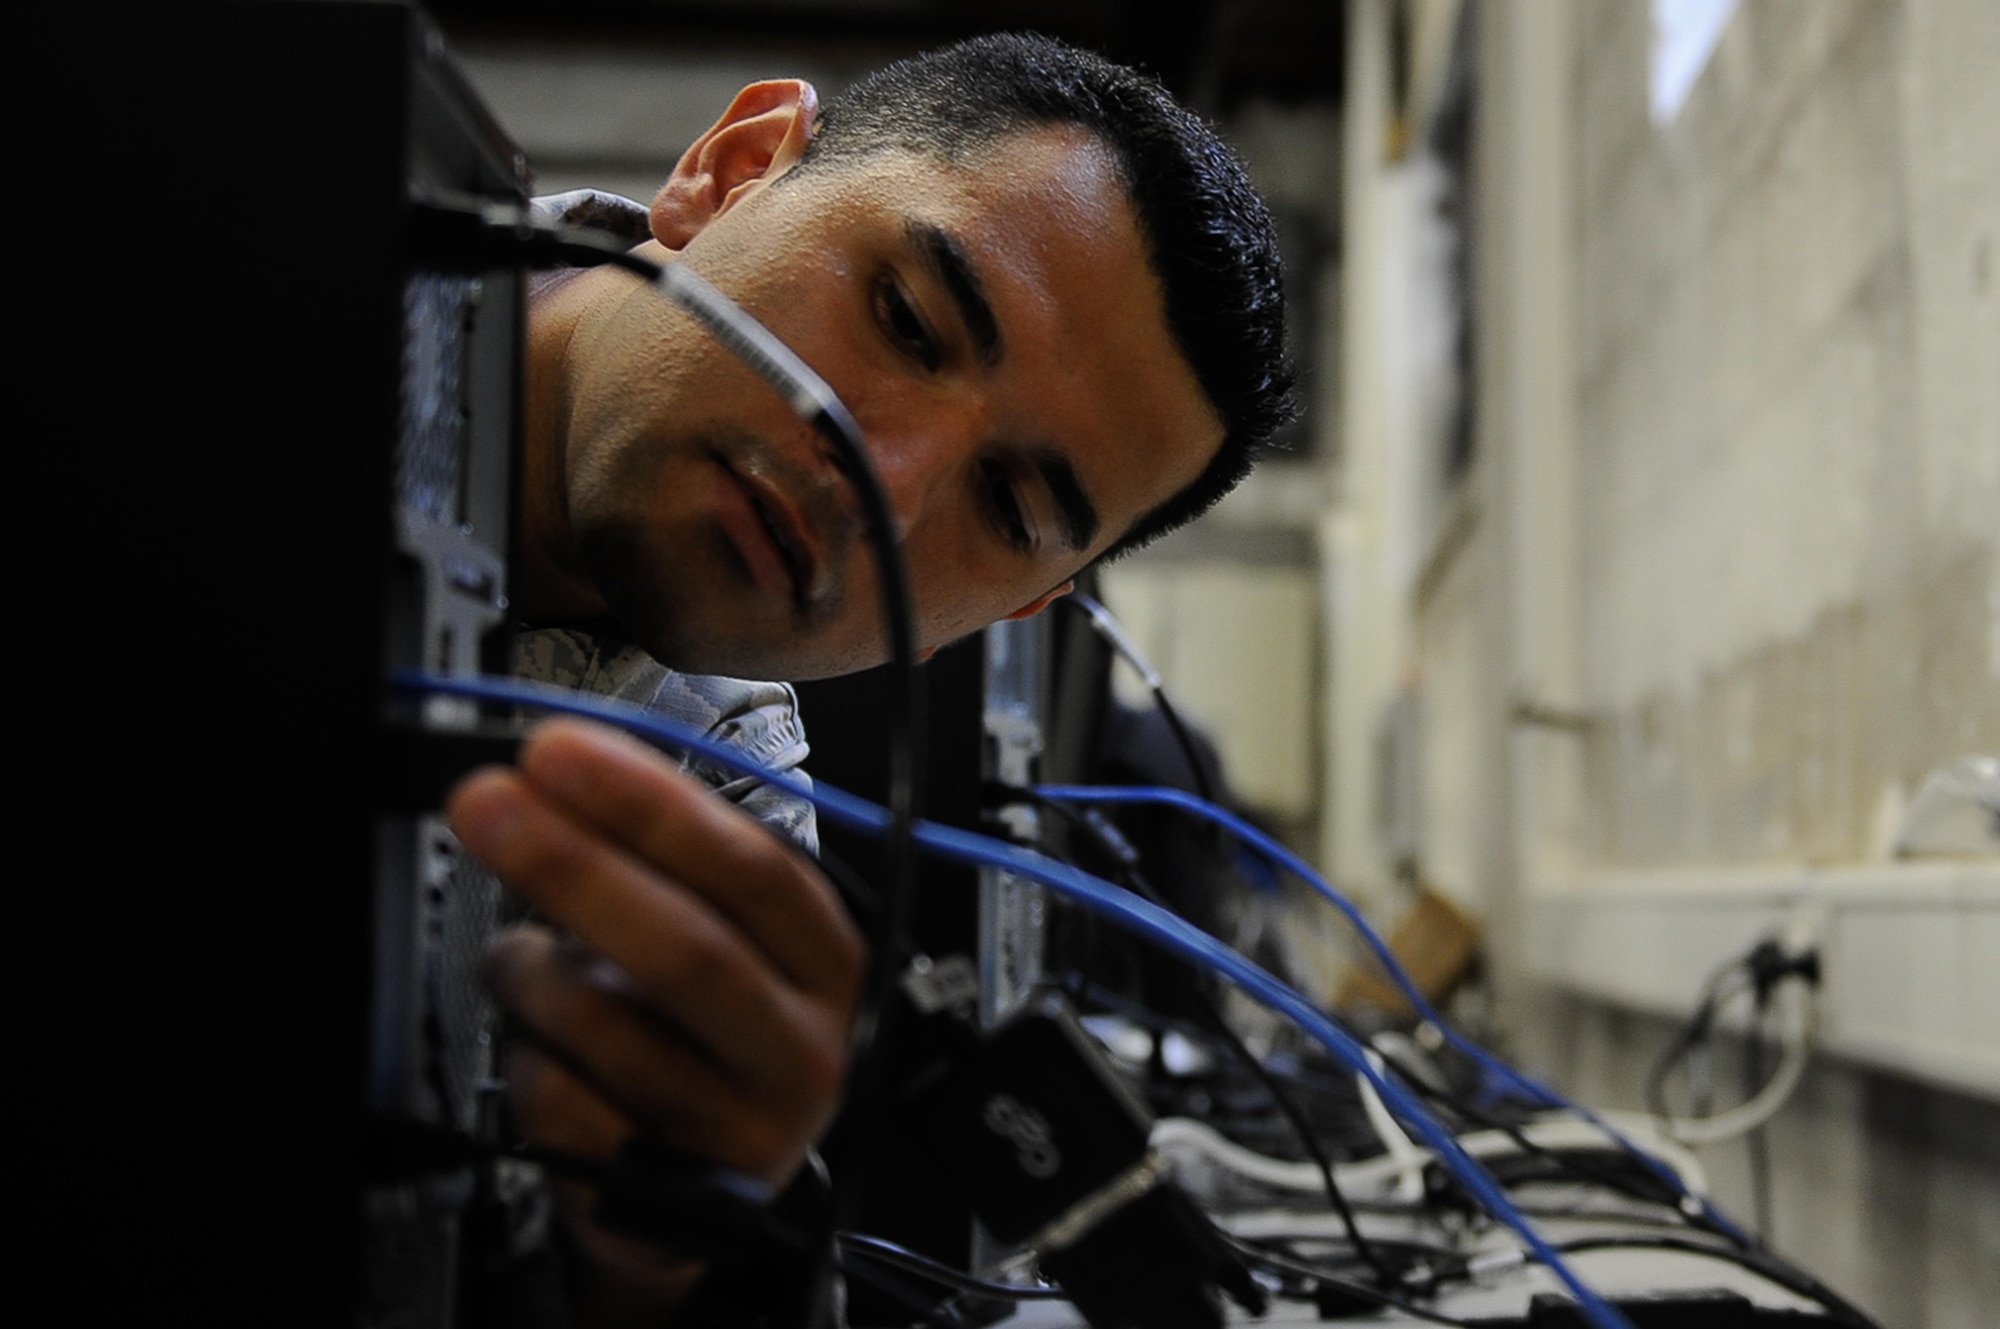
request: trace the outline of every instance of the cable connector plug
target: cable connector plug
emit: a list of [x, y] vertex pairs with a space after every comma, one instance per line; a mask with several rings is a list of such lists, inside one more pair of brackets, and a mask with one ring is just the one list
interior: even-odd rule
[[[407, 236], [412, 262], [425, 270], [474, 274], [498, 268], [546, 269], [561, 266], [587, 267], [608, 263], [629, 267], [635, 262], [623, 240], [594, 231], [559, 225], [536, 216], [529, 208], [468, 196], [432, 193], [411, 199]], [[655, 274], [658, 265], [646, 264], [644, 275]]]
[[1760, 1006], [1767, 1001], [1773, 988], [1786, 978], [1797, 976], [1816, 988], [1820, 984], [1822, 975], [1818, 948], [1810, 948], [1800, 951], [1788, 951], [1775, 937], [1760, 942], [1746, 955], [1743, 962], [1753, 981], [1757, 1000]]
[[1104, 1058], [1060, 994], [1044, 991], [1001, 1026], [962, 1048], [950, 1065], [918, 1088], [908, 1103], [909, 1120], [941, 1169], [960, 1183], [975, 1213], [996, 1240], [1033, 1246], [1045, 1274], [1059, 1282], [1078, 1310], [1096, 1329], [1222, 1329], [1218, 1289], [1252, 1312], [1262, 1306], [1262, 1291], [1149, 1149], [1150, 1112]]

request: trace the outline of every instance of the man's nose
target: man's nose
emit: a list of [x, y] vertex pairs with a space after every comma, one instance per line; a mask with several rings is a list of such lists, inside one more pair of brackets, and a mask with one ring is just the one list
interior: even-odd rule
[[961, 503], [968, 490], [967, 473], [986, 437], [986, 415], [982, 409], [931, 410], [867, 434], [870, 456], [881, 479], [901, 534], [905, 536], [953, 503]]

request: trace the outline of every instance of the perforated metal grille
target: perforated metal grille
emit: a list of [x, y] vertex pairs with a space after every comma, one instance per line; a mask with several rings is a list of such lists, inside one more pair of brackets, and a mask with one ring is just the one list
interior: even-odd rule
[[476, 1128], [480, 1090], [492, 1073], [493, 1008], [479, 980], [478, 969], [483, 949], [496, 926], [501, 889], [495, 878], [460, 852], [454, 839], [440, 827], [433, 832], [425, 905], [426, 1036], [429, 1078], [446, 1119], [463, 1130]]
[[467, 417], [465, 364], [470, 342], [469, 325], [483, 294], [479, 278], [417, 273], [406, 282], [404, 297], [405, 329], [402, 372], [402, 416], [396, 456], [396, 493], [401, 503], [436, 520], [456, 524], [462, 516], [462, 463]]

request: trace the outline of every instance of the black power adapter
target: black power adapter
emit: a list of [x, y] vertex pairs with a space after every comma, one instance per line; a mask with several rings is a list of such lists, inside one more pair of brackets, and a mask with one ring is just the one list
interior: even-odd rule
[[974, 1212], [998, 1241], [1035, 1249], [1043, 1272], [1056, 1281], [1095, 1329], [1220, 1329], [1219, 1288], [1251, 1312], [1262, 1312], [1265, 1292], [1149, 1150], [1150, 1113], [1114, 1071], [1060, 993], [1045, 990], [998, 1029], [964, 1040], [955, 1056], [918, 1082], [909, 1119], [935, 1159], [964, 1185]]

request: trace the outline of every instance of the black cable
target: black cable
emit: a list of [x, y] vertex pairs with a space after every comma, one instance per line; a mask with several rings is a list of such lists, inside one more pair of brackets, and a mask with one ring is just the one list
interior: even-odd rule
[[[1420, 1319], [1461, 1329], [1478, 1329], [1473, 1322], [1434, 1311], [1404, 1297], [1347, 1277], [1342, 1273], [1305, 1261], [1272, 1252], [1218, 1228], [1222, 1240], [1253, 1265], [1311, 1280], [1373, 1306], [1392, 1308]], [[1291, 1293], [1292, 1299], [1299, 1299], [1301, 1294]]]
[[900, 1303], [923, 1323], [935, 1329], [966, 1329], [966, 1320], [949, 1306], [924, 1296], [887, 1270], [871, 1267], [865, 1261], [858, 1263], [846, 1258], [837, 1251], [834, 1262], [841, 1273], [860, 1282]]
[[[1435, 1012], [1430, 1012], [1431, 1023], [1444, 1030], [1446, 1038], [1489, 1070], [1503, 1075], [1518, 1087], [1531, 1090], [1536, 1098], [1595, 1122], [1623, 1154], [1656, 1175], [1663, 1184], [1679, 1189], [1679, 1182], [1670, 1169], [1604, 1123], [1528, 1081], [1450, 1031]], [[1238, 820], [1221, 808], [1201, 807], [1183, 791], [1168, 789], [1075, 791], [1057, 788], [1055, 794], [1083, 792], [1097, 803], [1132, 801], [1158, 802], [1178, 809], [1185, 815], [1207, 819]], [[1684, 1191], [1682, 1204], [1698, 1208], [1702, 1227], [1738, 1239], [1726, 1226], [1727, 1221], [1699, 1196]], [[1321, 883], [1322, 892], [1368, 935], [1392, 969], [1396, 967], [1384, 944], [1374, 935], [1358, 912]], [[1817, 956], [1808, 955], [1793, 961], [1800, 973], [1817, 982]], [[1288, 862], [1284, 866], [1307, 880], [1317, 881], [1316, 874], [1301, 864]], [[1420, 993], [1412, 985], [1404, 989], [1421, 1011], [1427, 1009]], [[1258, 846], [1265, 855], [1289, 855], [1274, 843]], [[1246, 827], [1233, 831], [1240, 837], [1263, 834]], [[1755, 1239], [1746, 1233], [1739, 1239], [1749, 1245]], [[1315, 1011], [1316, 1017], [1327, 1018], [1323, 1011]]]
[[823, 845], [817, 860], [820, 869], [844, 896], [850, 912], [859, 921], [870, 922], [885, 910], [887, 903], [871, 883], [843, 859]]
[[1213, 1016], [1216, 1027], [1238, 1059], [1264, 1086], [1281, 1113], [1293, 1127], [1302, 1145], [1319, 1170], [1328, 1199], [1343, 1224], [1356, 1253], [1385, 1286], [1395, 1280], [1375, 1246], [1363, 1235], [1354, 1212], [1338, 1183], [1331, 1164], [1301, 1109], [1281, 1087], [1277, 1079], [1250, 1051], [1233, 1029], [1229, 1028], [1206, 994], [1197, 994], [1204, 1012]]
[[[1419, 1265], [1427, 1264], [1431, 1267], [1421, 1276], [1427, 1285], [1467, 1275], [1467, 1259], [1459, 1250], [1433, 1242], [1402, 1238], [1375, 1238], [1377, 1248], [1407, 1261], [1409, 1269], [1398, 1281], [1407, 1285]], [[1317, 1258], [1300, 1248], [1308, 1244], [1337, 1245], [1342, 1239], [1325, 1231], [1309, 1232], [1302, 1231], [1293, 1233], [1262, 1232], [1255, 1236], [1239, 1236], [1238, 1240], [1265, 1250], [1272, 1250], [1295, 1259], [1309, 1261]]]
[[[1664, 1119], [1674, 1116], [1666, 1100], [1665, 1083], [1673, 1068], [1712, 1042], [1721, 1010], [1728, 999], [1747, 987], [1754, 992], [1756, 1012], [1762, 1014], [1777, 983], [1794, 978], [1816, 986], [1820, 980], [1820, 962], [1816, 949], [1791, 954], [1774, 938], [1765, 938], [1743, 954], [1720, 965], [1705, 982], [1691, 1015], [1676, 1031], [1647, 1074], [1645, 1093], [1649, 1109]], [[1746, 1102], [1763, 1089], [1761, 1074], [1754, 1085], [1746, 1085]], [[1753, 1042], [1758, 1036], [1754, 1025], [1749, 1035]]]
[[[1855, 1329], [1883, 1329], [1878, 1322], [1818, 1280], [1762, 1249], [1745, 1249], [1722, 1242], [1669, 1232], [1592, 1237], [1556, 1243], [1555, 1249], [1564, 1254], [1586, 1253], [1597, 1250], [1634, 1249], [1668, 1250], [1708, 1257], [1737, 1265], [1823, 1307], [1832, 1318]], [[1225, 1239], [1249, 1258], [1279, 1270], [1329, 1282], [1358, 1297], [1372, 1297], [1387, 1305], [1438, 1323], [1463, 1325], [1467, 1323], [1382, 1294], [1364, 1285], [1342, 1281], [1339, 1274], [1293, 1256], [1279, 1256], [1266, 1246], [1224, 1233]]]
[[[685, 266], [670, 264], [656, 266], [656, 284], [792, 401], [793, 405], [835, 448], [863, 509], [864, 529], [875, 557], [890, 647], [889, 780], [887, 803], [892, 818], [884, 847], [889, 877], [886, 905], [869, 940], [869, 972], [855, 1023], [847, 1096], [848, 1112], [866, 1134], [884, 1117], [869, 1108], [884, 1096], [889, 1073], [885, 1042], [878, 1037], [908, 953], [915, 884], [913, 835], [920, 789], [922, 682], [917, 672], [912, 597], [896, 521], [857, 424], [843, 403], [803, 365], [791, 351]], [[834, 1212], [837, 1226], [853, 1214], [866, 1161], [876, 1153], [869, 1140], [847, 1153], [835, 1191]], [[824, 389], [802, 397], [801, 382]]]
[[[770, 1210], [768, 1188], [757, 1180], [673, 1151], [656, 1153], [672, 1175], [625, 1172], [631, 1160], [645, 1155], [630, 1142], [615, 1160], [597, 1159], [561, 1150], [526, 1145], [500, 1152], [594, 1187], [599, 1195], [597, 1219], [628, 1235], [659, 1241], [696, 1258], [738, 1258], [759, 1238], [795, 1251], [810, 1252], [820, 1243], [815, 1234], [777, 1216]], [[963, 1318], [885, 1271], [843, 1259], [843, 1247], [875, 1240], [849, 1235], [835, 1239], [834, 1260], [841, 1272], [895, 1300], [933, 1329], [965, 1329]], [[938, 1280], [937, 1272], [914, 1264], [924, 1258], [893, 1247], [908, 1259], [886, 1261]], [[621, 1195], [627, 1204], [616, 1212], [608, 1212], [605, 1205]]]
[[[1650, 1168], [1636, 1168], [1628, 1175], [1605, 1169], [1575, 1151], [1559, 1151], [1535, 1142], [1520, 1124], [1506, 1120], [1468, 1103], [1460, 1096], [1424, 1083], [1420, 1077], [1405, 1075], [1405, 1079], [1420, 1096], [1447, 1107], [1479, 1127], [1503, 1132], [1525, 1155], [1540, 1158], [1574, 1179], [1593, 1183], [1631, 1199], [1661, 1206], [1680, 1219], [1705, 1231], [1712, 1231], [1697, 1214], [1691, 1214]], [[1623, 1145], [1607, 1137], [1603, 1152], [1623, 1159], [1630, 1157]]]
[[[1773, 1219], [1771, 1195], [1771, 1177], [1766, 1126], [1760, 1125], [1746, 1133], [1745, 1142], [1755, 1228], [1760, 1242], [1768, 1246], [1773, 1240]], [[1742, 1068], [1743, 1102], [1752, 1101], [1765, 1079], [1764, 1060], [1764, 1027], [1770, 1017], [1770, 987], [1759, 984], [1755, 998], [1755, 1013], [1744, 1040]]]
[[[1650, 1170], [1640, 1168], [1627, 1175], [1610, 1171], [1574, 1151], [1557, 1151], [1534, 1141], [1520, 1126], [1466, 1103], [1461, 1097], [1425, 1083], [1421, 1077], [1405, 1074], [1403, 1078], [1422, 1097], [1447, 1107], [1481, 1127], [1505, 1133], [1526, 1155], [1540, 1158], [1564, 1174], [1598, 1185], [1628, 1198], [1664, 1208], [1675, 1217], [1703, 1231], [1714, 1231], [1684, 1209]], [[1339, 1188], [1330, 1163], [1295, 1100], [1280, 1087], [1277, 1075], [1254, 1057], [1209, 1005], [1208, 1009], [1240, 1059], [1263, 1082], [1321, 1172], [1331, 1201], [1360, 1253], [1385, 1283], [1394, 1281], [1382, 1261], [1366, 1254], [1369, 1244], [1361, 1238], [1351, 1203]], [[1618, 1144], [1607, 1137], [1604, 1152], [1622, 1158], [1628, 1156]], [[1138, 881], [1130, 882], [1135, 892], [1148, 894]], [[1036, 800], [1049, 807], [1064, 807], [1049, 800]], [[1030, 791], [1017, 791], [1024, 797], [1034, 798]]]
[[[1347, 1158], [1361, 1151], [1360, 1146], [1379, 1145], [1379, 1138], [1359, 1115], [1359, 1094], [1352, 1080], [1316, 1079], [1307, 1075], [1275, 1069], [1266, 1061], [1260, 1063], [1308, 1120], [1314, 1137], [1325, 1150], [1329, 1136], [1338, 1139], [1333, 1151]], [[1057, 980], [1075, 999], [1124, 1017], [1155, 1034], [1177, 1033], [1214, 1051], [1220, 1057], [1226, 1050], [1220, 1038], [1205, 1024], [1164, 1015], [1071, 967]], [[1339, 1112], [1356, 1136], [1352, 1139], [1340, 1138], [1321, 1115], [1316, 1118], [1300, 1095], [1328, 1101], [1331, 1110]], [[1246, 1138], [1246, 1124], [1238, 1123], [1231, 1129], [1222, 1129], [1222, 1134], [1254, 1152], [1271, 1153], [1272, 1149]], [[1367, 1203], [1348, 1196], [1347, 1202], [1357, 1213], [1378, 1211]], [[1294, 1124], [1287, 1121], [1283, 1135], [1286, 1140], [1298, 1139]], [[1381, 1207], [1380, 1212], [1407, 1213], [1407, 1206]], [[1266, 1100], [1271, 1099], [1268, 1082], [1259, 1081]]]
[[[1664, 1120], [1674, 1115], [1666, 1099], [1665, 1085], [1675, 1066], [1691, 1058], [1707, 1045], [1713, 1034], [1714, 1023], [1724, 1002], [1737, 991], [1749, 986], [1750, 980], [1744, 969], [1747, 960], [1739, 957], [1722, 965], [1705, 981], [1694, 1009], [1675, 1033], [1649, 1069], [1644, 1087], [1648, 1110]], [[1704, 1106], [1698, 1115], [1707, 1114]]]
[[837, 1235], [838, 1246], [845, 1253], [865, 1256], [932, 1280], [957, 1292], [1019, 1301], [1036, 1300], [1067, 1300], [1067, 1295], [1059, 1286], [1026, 1287], [981, 1279], [890, 1241], [858, 1233], [844, 1232]]
[[[438, 197], [413, 205], [410, 240], [421, 261], [446, 260], [478, 270], [499, 264], [532, 266], [614, 266], [641, 278], [690, 316], [783, 396], [794, 411], [828, 441], [861, 506], [865, 534], [876, 563], [886, 628], [893, 701], [888, 719], [890, 832], [887, 837], [893, 878], [890, 917], [900, 924], [907, 921], [912, 838], [921, 781], [921, 680], [916, 671], [915, 629], [909, 578], [890, 504], [855, 419], [830, 386], [769, 330], [684, 264], [651, 262], [626, 248], [620, 239], [601, 233], [547, 223], [516, 206]], [[888, 982], [892, 986], [900, 966], [890, 964]]]
[[[615, 266], [640, 277], [698, 322], [784, 397], [795, 412], [827, 440], [857, 497], [877, 573], [888, 640], [891, 696], [887, 728], [891, 825], [885, 840], [889, 879], [888, 901], [869, 937], [869, 974], [855, 1024], [848, 1102], [861, 1108], [882, 1095], [887, 1070], [877, 1033], [905, 959], [914, 900], [914, 831], [921, 785], [922, 681], [917, 669], [914, 621], [908, 573], [891, 507], [854, 418], [828, 384], [768, 330], [682, 263], [658, 264], [629, 251], [616, 237], [544, 222], [518, 206], [439, 196], [412, 205], [409, 242], [419, 261], [480, 271], [493, 266]], [[851, 1210], [860, 1161], [873, 1151], [857, 1149], [836, 1190], [836, 1218]]]
[[1171, 730], [1187, 761], [1195, 787], [1194, 792], [1206, 802], [1216, 802], [1215, 794], [1202, 756], [1190, 732], [1166, 692], [1162, 678], [1131, 641], [1121, 625], [1100, 602], [1087, 595], [1074, 593], [1057, 601], [1081, 613], [1108, 645], [1142, 676], [1159, 711]]
[[[1816, 950], [1790, 953], [1774, 938], [1764, 938], [1745, 953], [1723, 963], [1705, 981], [1694, 1008], [1647, 1071], [1645, 1095], [1649, 1110], [1666, 1121], [1673, 1116], [1666, 1094], [1666, 1082], [1676, 1066], [1686, 1064], [1694, 1094], [1692, 1113], [1697, 1119], [1711, 1114], [1707, 1078], [1694, 1073], [1707, 1062], [1723, 1008], [1730, 999], [1746, 989], [1752, 994], [1752, 1016], [1743, 1037], [1741, 1069], [1741, 1102], [1752, 1102], [1766, 1085], [1765, 1028], [1770, 1018], [1772, 993], [1780, 982], [1793, 978], [1817, 985], [1821, 971]], [[1757, 1242], [1769, 1244], [1774, 1221], [1768, 1140], [1762, 1123], [1745, 1135], [1746, 1158]]]
[[[1300, 994], [1179, 918], [1081, 870], [976, 834], [924, 822], [917, 832], [925, 850], [956, 861], [996, 867], [1027, 877], [1130, 928], [1180, 956], [1231, 979], [1250, 995], [1310, 1033], [1347, 1071], [1370, 1082], [1388, 1106], [1420, 1136], [1480, 1204], [1542, 1258], [1594, 1325], [1618, 1325], [1619, 1312], [1576, 1276], [1485, 1172], [1457, 1146], [1446, 1130], [1397, 1077], [1386, 1077], [1369, 1059], [1355, 1037]], [[660, 737], [733, 769], [757, 771], [756, 763], [733, 750], [625, 703], [576, 697], [559, 689], [511, 680], [439, 677], [397, 670], [394, 685], [423, 692], [515, 702], [557, 712], [593, 715], [643, 736]], [[789, 776], [769, 772], [767, 778], [803, 796], [841, 825], [873, 833], [887, 828], [887, 811], [835, 789], [814, 789]], [[1468, 1054], [1496, 1073], [1535, 1091], [1539, 1099], [1562, 1101], [1469, 1045]], [[1049, 796], [1063, 797], [1067, 790], [1049, 789]]]
[[[1588, 1155], [1575, 1150], [1557, 1150], [1532, 1140], [1521, 1123], [1509, 1121], [1467, 1102], [1462, 1096], [1431, 1084], [1422, 1077], [1403, 1070], [1403, 1079], [1424, 1099], [1447, 1108], [1471, 1125], [1503, 1133], [1527, 1156], [1539, 1158], [1563, 1173], [1641, 1202], [1665, 1208], [1679, 1220], [1694, 1223], [1700, 1230], [1711, 1231], [1689, 1215], [1649, 1168], [1635, 1168], [1629, 1175], [1607, 1170], [1588, 1160]], [[1619, 1144], [1607, 1136], [1602, 1152], [1617, 1158], [1630, 1157]], [[1408, 1206], [1395, 1206], [1396, 1212], [1404, 1211]], [[1656, 1183], [1660, 1189], [1648, 1189]]]
[[[1343, 1223], [1356, 1252], [1385, 1286], [1394, 1282], [1394, 1275], [1365, 1237], [1306, 1116], [1225, 1019], [1209, 995], [1198, 987], [1192, 989], [1197, 1011], [1208, 1030], [1223, 1041], [1237, 1061], [1263, 1085], [1279, 1111], [1293, 1127], [1299, 1141], [1320, 1172], [1329, 1202]], [[1129, 847], [1108, 841], [1107, 828], [1076, 808], [1039, 797], [1031, 791], [1012, 790], [1008, 793], [1054, 810], [1092, 837], [1118, 865], [1119, 874], [1132, 891], [1161, 908], [1173, 911], [1138, 868]]]
[[1818, 1303], [1836, 1319], [1856, 1329], [1882, 1329], [1880, 1323], [1803, 1270], [1794, 1267], [1764, 1248], [1743, 1248], [1682, 1235], [1662, 1233], [1658, 1234], [1591, 1237], [1556, 1243], [1554, 1249], [1564, 1254], [1614, 1249], [1666, 1249], [1705, 1256], [1741, 1266], [1794, 1293]]

